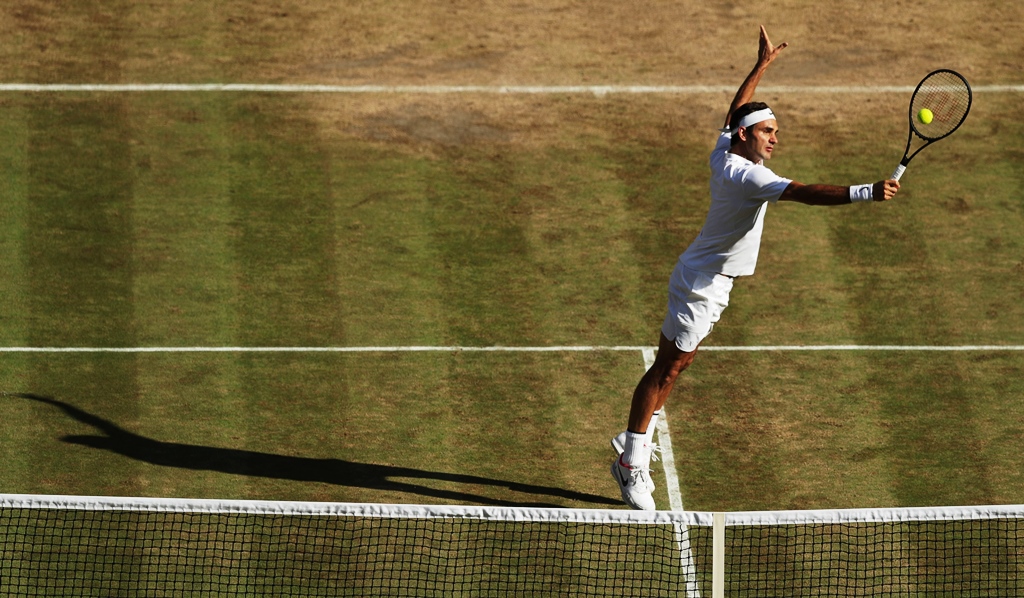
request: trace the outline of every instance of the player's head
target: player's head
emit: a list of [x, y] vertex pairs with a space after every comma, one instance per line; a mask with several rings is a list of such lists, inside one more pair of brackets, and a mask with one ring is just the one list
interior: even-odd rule
[[763, 162], [770, 159], [774, 146], [778, 141], [777, 137], [778, 125], [774, 114], [766, 104], [759, 102], [752, 102], [742, 106], [735, 111], [730, 119], [731, 141], [731, 152], [742, 156], [754, 162]]
[[[748, 128], [756, 124], [756, 122], [750, 122], [752, 119], [762, 123], [761, 119], [769, 115], [771, 119], [775, 118], [768, 105], [762, 102], [749, 102], [736, 109], [731, 116], [729, 126], [732, 133], [731, 145], [734, 145], [740, 142], [740, 136], [737, 134], [740, 127]], [[744, 123], [745, 118], [748, 122]]]

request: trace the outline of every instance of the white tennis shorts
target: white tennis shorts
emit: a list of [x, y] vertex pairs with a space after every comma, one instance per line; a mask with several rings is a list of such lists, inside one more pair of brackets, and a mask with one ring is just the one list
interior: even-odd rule
[[730, 293], [733, 287], [733, 279], [725, 275], [692, 270], [678, 263], [670, 278], [668, 304], [668, 311], [661, 332], [683, 352], [692, 352], [709, 335], [728, 303]]

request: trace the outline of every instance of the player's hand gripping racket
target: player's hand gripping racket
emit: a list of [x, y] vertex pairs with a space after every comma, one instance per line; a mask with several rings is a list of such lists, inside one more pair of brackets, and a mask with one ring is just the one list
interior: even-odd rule
[[[899, 180], [912, 158], [927, 146], [952, 134], [965, 120], [972, 104], [972, 91], [966, 79], [960, 74], [948, 69], [940, 69], [928, 74], [915, 89], [910, 103], [908, 140], [903, 159], [892, 175], [892, 179]], [[915, 136], [924, 142], [911, 153], [911, 147]]]

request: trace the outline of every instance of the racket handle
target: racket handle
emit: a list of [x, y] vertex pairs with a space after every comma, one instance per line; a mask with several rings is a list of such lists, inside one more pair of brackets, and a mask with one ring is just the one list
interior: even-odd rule
[[906, 170], [906, 165], [900, 164], [895, 170], [890, 178], [898, 181]]

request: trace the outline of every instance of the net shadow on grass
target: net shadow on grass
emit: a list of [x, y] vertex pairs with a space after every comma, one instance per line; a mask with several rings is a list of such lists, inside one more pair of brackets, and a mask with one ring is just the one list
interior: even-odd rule
[[533, 501], [519, 502], [493, 499], [465, 492], [439, 489], [394, 480], [400, 478], [431, 480], [460, 484], [500, 487], [528, 495], [544, 496], [604, 505], [619, 506], [619, 502], [605, 497], [558, 488], [493, 479], [478, 476], [354, 462], [341, 459], [327, 459], [287, 456], [248, 450], [212, 447], [155, 440], [126, 430], [112, 422], [57, 399], [28, 393], [8, 393], [7, 396], [31, 400], [58, 408], [71, 418], [96, 429], [101, 435], [70, 435], [60, 438], [63, 442], [104, 450], [152, 465], [303, 482], [315, 482], [376, 490], [401, 492], [449, 501], [480, 503], [495, 506], [540, 507], [557, 507], [562, 505]]

